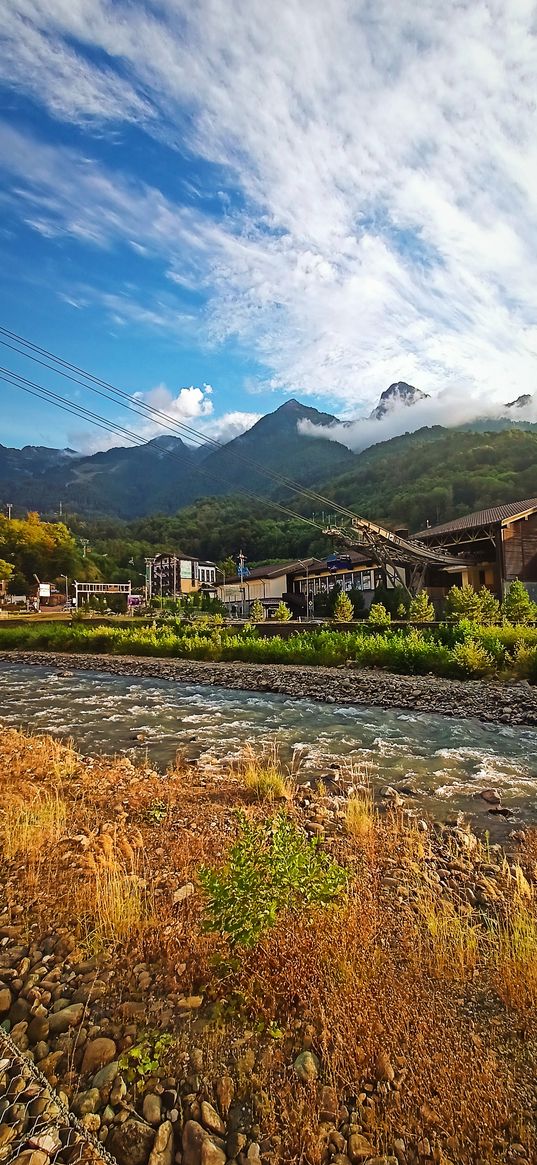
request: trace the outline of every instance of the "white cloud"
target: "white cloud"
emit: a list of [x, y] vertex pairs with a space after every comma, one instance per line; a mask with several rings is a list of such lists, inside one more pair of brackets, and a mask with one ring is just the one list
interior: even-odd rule
[[[226, 442], [250, 428], [259, 418], [259, 414], [236, 411], [214, 416], [213, 386], [209, 385], [182, 387], [175, 393], [162, 383], [145, 392], [135, 392], [132, 397], [133, 404], [140, 407], [139, 417], [124, 413], [116, 419], [116, 424], [147, 441], [157, 437], [179, 437], [188, 444], [198, 445], [202, 444], [193, 434], [181, 428], [191, 429], [213, 441]], [[134, 443], [128, 437], [101, 429], [90, 430], [77, 430], [69, 433], [69, 442], [77, 451], [86, 455], [119, 447], [131, 447]], [[153, 411], [150, 416], [142, 406], [148, 406]]]
[[306, 435], [342, 443], [355, 452], [359, 452], [373, 445], [421, 428], [439, 425], [446, 427], [453, 427], [470, 423], [484, 418], [495, 420], [506, 417], [514, 422], [537, 422], [537, 394], [526, 406], [511, 408], [493, 402], [485, 403], [482, 395], [476, 392], [470, 394], [462, 390], [443, 389], [435, 397], [428, 400], [420, 400], [411, 406], [397, 405], [379, 419], [364, 417], [328, 427], [315, 425], [309, 420], [299, 421], [298, 426], [300, 432]]
[[[8, 166], [17, 176], [20, 213], [42, 235], [68, 234], [93, 246], [114, 246], [119, 240], [162, 259], [164, 280], [202, 289], [207, 302], [196, 319], [212, 344], [234, 335], [269, 369], [268, 383], [279, 391], [328, 395], [349, 415], [369, 408], [389, 382], [403, 378], [431, 393], [448, 393], [438, 403], [477, 398], [491, 407], [535, 387], [536, 356], [537, 164], [534, 105], [537, 76], [537, 41], [532, 0], [462, 0], [455, 5], [409, 0], [281, 0], [200, 0], [194, 5], [164, 0], [150, 9], [113, 0], [11, 0], [4, 67], [13, 85], [43, 103], [55, 117], [91, 124], [98, 134], [134, 120], [148, 132], [224, 168], [241, 199], [222, 200], [222, 217], [215, 221], [203, 208], [175, 205], [158, 190], [65, 150], [45, 150], [12, 138]], [[148, 303], [146, 324], [157, 327], [158, 306]]]
[[236, 410], [214, 418], [203, 424], [203, 432], [213, 439], [223, 444], [228, 442], [250, 429], [261, 418], [262, 414]]

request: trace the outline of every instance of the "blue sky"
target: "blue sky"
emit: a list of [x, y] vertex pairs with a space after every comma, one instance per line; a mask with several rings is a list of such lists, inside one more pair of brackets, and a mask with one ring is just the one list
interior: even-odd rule
[[[537, 144], [534, 95], [537, 90], [537, 40], [530, 0], [460, 0], [454, 5], [404, 0], [196, 0], [9, 0], [0, 29], [0, 323], [215, 436], [229, 438], [292, 395], [348, 419], [366, 415], [389, 382], [404, 378], [431, 395], [419, 412], [419, 423], [458, 423], [535, 389], [537, 346]], [[0, 382], [0, 442], [70, 445], [89, 451], [111, 443], [106, 435]], [[102, 405], [41, 371], [42, 382], [98, 411]], [[5, 350], [0, 362], [36, 379], [33, 367]], [[129, 426], [133, 419], [110, 404], [106, 414]], [[409, 423], [407, 416], [382, 429], [382, 437]], [[159, 431], [142, 420], [136, 429], [148, 438]]]

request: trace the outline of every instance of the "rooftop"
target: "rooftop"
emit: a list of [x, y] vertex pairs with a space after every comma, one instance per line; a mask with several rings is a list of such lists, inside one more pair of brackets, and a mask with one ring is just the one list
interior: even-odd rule
[[[289, 574], [305, 573], [306, 566], [310, 572], [326, 570], [327, 566], [326, 559], [306, 558], [302, 560], [293, 560], [282, 563], [270, 564], [251, 568], [245, 577], [245, 581], [260, 579], [269, 579], [276, 578]], [[358, 551], [345, 551], [341, 554], [350, 558], [352, 565], [371, 564], [371, 557]], [[237, 574], [226, 578], [226, 583], [235, 584], [241, 581]]]
[[413, 537], [423, 539], [434, 537], [438, 535], [465, 530], [473, 530], [482, 526], [486, 527], [500, 523], [506, 520], [524, 516], [526, 513], [537, 510], [537, 498], [530, 498], [478, 511], [439, 525], [429, 527], [416, 533]]

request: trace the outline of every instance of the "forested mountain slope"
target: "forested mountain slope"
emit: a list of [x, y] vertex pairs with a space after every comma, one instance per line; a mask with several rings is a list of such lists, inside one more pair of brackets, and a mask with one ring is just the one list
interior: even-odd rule
[[352, 470], [320, 485], [320, 492], [366, 516], [392, 524], [402, 524], [413, 530], [423, 528], [428, 520], [433, 524], [492, 505], [537, 495], [537, 432], [510, 428], [500, 432], [477, 432], [436, 428], [421, 430], [372, 447], [357, 456]]

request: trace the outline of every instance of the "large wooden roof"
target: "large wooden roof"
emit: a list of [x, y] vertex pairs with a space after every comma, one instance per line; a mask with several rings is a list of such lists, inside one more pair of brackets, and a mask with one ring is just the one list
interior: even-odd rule
[[416, 538], [425, 540], [439, 535], [459, 532], [467, 529], [472, 530], [481, 527], [489, 527], [500, 523], [508, 519], [515, 519], [519, 517], [523, 517], [529, 512], [537, 510], [537, 498], [531, 498], [481, 510], [453, 520], [449, 522], [424, 529], [412, 536]]

